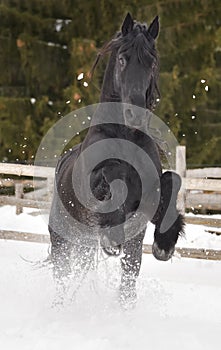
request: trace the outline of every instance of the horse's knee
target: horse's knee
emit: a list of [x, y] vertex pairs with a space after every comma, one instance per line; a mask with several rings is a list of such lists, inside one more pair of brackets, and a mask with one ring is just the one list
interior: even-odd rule
[[160, 181], [161, 185], [161, 192], [167, 192], [170, 190], [175, 191], [177, 194], [181, 186], [181, 179], [179, 175], [177, 173], [169, 171], [166, 171], [166, 172], [162, 174]]
[[163, 173], [160, 180], [161, 188], [160, 201], [158, 207], [154, 216], [151, 222], [156, 225], [161, 225], [163, 220], [165, 225], [165, 218], [168, 224], [169, 220], [170, 221], [172, 225], [171, 219], [173, 222], [174, 220], [179, 214], [176, 207], [178, 193], [181, 186], [181, 179], [179, 175], [174, 172], [168, 171], [164, 173]]
[[123, 249], [124, 255], [121, 259], [121, 266], [124, 273], [128, 279], [133, 278], [131, 279], [136, 278], [139, 274], [141, 263], [142, 257], [142, 253], [143, 241], [145, 234], [145, 230], [139, 234], [135, 237], [124, 244]]

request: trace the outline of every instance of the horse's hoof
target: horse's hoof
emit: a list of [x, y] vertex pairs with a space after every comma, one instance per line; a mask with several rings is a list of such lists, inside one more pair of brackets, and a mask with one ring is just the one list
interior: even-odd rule
[[174, 253], [175, 249], [173, 246], [169, 251], [163, 250], [165, 249], [160, 249], [157, 243], [155, 241], [152, 246], [152, 253], [154, 257], [158, 260], [163, 261], [167, 261], [172, 258], [172, 257]]
[[121, 254], [122, 250], [122, 246], [120, 245], [111, 247], [102, 247], [103, 251], [109, 256], [112, 256], [117, 257]]

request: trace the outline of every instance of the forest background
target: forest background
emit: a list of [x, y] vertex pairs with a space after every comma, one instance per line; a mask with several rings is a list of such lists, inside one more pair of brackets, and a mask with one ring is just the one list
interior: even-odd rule
[[[180, 144], [187, 145], [187, 167], [212, 166], [221, 166], [221, 4], [220, 0], [130, 0], [126, 1], [108, 0], [0, 0], [0, 161], [33, 164], [36, 151], [43, 136], [54, 123], [71, 111], [99, 101], [99, 90], [101, 86], [106, 60], [102, 60], [91, 82], [88, 75], [100, 47], [118, 31], [125, 15], [129, 11], [136, 20], [149, 23], [158, 14], [160, 18], [160, 33], [157, 43], [160, 59], [160, 84], [161, 98], [154, 113], [165, 121], [174, 133]], [[83, 79], [79, 79], [80, 73], [84, 73]], [[80, 135], [76, 142], [82, 140]]]

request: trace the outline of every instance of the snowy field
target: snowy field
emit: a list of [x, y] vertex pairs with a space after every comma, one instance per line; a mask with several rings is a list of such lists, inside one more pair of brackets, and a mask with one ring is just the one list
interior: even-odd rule
[[[117, 288], [119, 277], [119, 263], [117, 259], [112, 258], [98, 264], [98, 271], [92, 273], [86, 278], [75, 296], [71, 297], [71, 285], [69, 296], [62, 307], [55, 306], [56, 296], [56, 291], [52, 276], [51, 266], [41, 263], [48, 257], [48, 245], [44, 244], [9, 241], [0, 240], [0, 264], [1, 268], [0, 283], [0, 349], [7, 350], [67, 350], [71, 349], [78, 350], [132, 350], [139, 349], [192, 350], [221, 349], [221, 262], [189, 259], [173, 258], [172, 262], [159, 262], [151, 255], [143, 255], [143, 260], [140, 277], [138, 283], [138, 300], [136, 309], [125, 311], [120, 308], [117, 299]], [[14, 207], [0, 207], [0, 229], [11, 229], [29, 232], [47, 233], [47, 224], [38, 213], [28, 208], [23, 214], [16, 216]], [[203, 226], [187, 225], [186, 230], [186, 238], [180, 239], [179, 246], [221, 249], [221, 236], [210, 235]], [[149, 225], [145, 243], [152, 243], [153, 226]]]

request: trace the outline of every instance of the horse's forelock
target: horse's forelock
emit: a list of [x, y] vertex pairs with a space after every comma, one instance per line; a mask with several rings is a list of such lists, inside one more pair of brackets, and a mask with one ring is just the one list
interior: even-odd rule
[[[149, 35], [148, 34], [147, 26], [146, 24], [142, 24], [138, 22], [135, 22], [133, 29], [128, 35], [124, 36], [123, 36], [121, 32], [117, 32], [115, 36], [110, 41], [106, 42], [103, 46], [99, 51], [95, 61], [92, 67], [91, 71], [92, 75], [97, 65], [101, 58], [107, 54], [111, 53], [113, 50], [117, 50], [122, 46], [124, 46], [124, 50], [126, 50], [128, 45], [128, 49], [132, 46], [137, 44], [140, 49], [143, 43], [144, 45], [143, 47], [144, 51], [148, 50], [151, 54], [155, 53], [153, 49], [154, 44], [153, 43], [153, 38]], [[139, 35], [142, 34], [144, 35]], [[141, 42], [142, 39], [142, 44]]]

